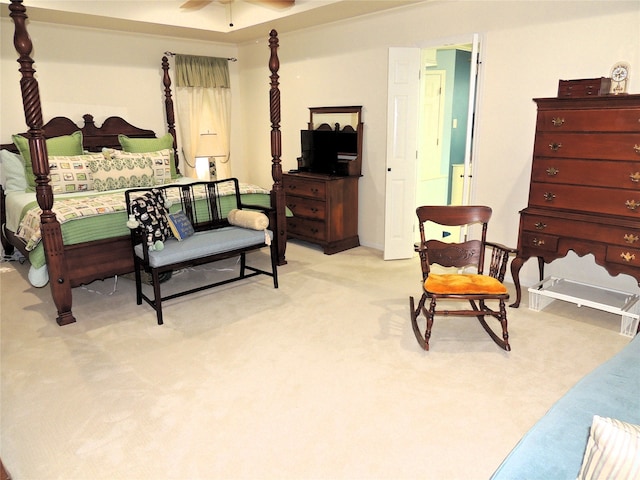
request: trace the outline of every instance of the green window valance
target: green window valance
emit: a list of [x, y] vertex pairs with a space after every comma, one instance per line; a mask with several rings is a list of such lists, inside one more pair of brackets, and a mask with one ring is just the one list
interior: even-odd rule
[[226, 58], [220, 58], [190, 55], [176, 54], [175, 59], [176, 83], [178, 87], [194, 87], [217, 88], [230, 88], [228, 61]]

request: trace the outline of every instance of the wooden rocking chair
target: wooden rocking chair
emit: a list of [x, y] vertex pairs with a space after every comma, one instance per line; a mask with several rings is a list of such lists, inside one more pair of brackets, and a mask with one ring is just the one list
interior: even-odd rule
[[[496, 344], [505, 350], [510, 351], [505, 303], [510, 296], [503, 282], [510, 254], [517, 250], [486, 241], [487, 225], [492, 213], [491, 207], [483, 206], [420, 206], [416, 211], [419, 221], [420, 243], [415, 246], [420, 258], [423, 279], [423, 293], [416, 309], [414, 302], [414, 298], [410, 296], [411, 323], [417, 340], [424, 350], [429, 350], [429, 342], [435, 315], [460, 316], [475, 316]], [[481, 238], [469, 240], [459, 243], [448, 243], [438, 240], [425, 238], [425, 225], [428, 221], [447, 227], [463, 227], [481, 223]], [[446, 310], [438, 310], [436, 305], [439, 300], [458, 300], [469, 301], [472, 309]], [[495, 318], [501, 323], [502, 333], [499, 337], [485, 321], [486, 314]], [[433, 264], [457, 268], [456, 273], [433, 273], [430, 268]], [[486, 248], [492, 249], [488, 275], [483, 274]], [[417, 320], [421, 312], [426, 316], [426, 328], [423, 334], [420, 330]], [[497, 309], [491, 309], [486, 305], [486, 301], [497, 301]], [[471, 266], [473, 273], [465, 273]], [[428, 298], [430, 300], [429, 307], [425, 307]]]

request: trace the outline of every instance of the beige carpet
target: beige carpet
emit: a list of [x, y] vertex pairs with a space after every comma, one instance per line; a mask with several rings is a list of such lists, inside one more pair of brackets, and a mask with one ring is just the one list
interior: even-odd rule
[[[436, 319], [429, 354], [419, 348], [409, 324], [408, 295], [420, 293], [418, 260], [383, 262], [379, 251], [362, 247], [331, 256], [322, 255], [317, 248], [291, 242], [287, 250], [288, 265], [280, 268], [280, 289], [273, 290], [270, 278], [259, 277], [170, 302], [165, 309], [165, 326], [156, 326], [154, 312], [147, 306], [136, 306], [132, 281], [111, 279], [74, 290], [74, 313], [79, 322], [58, 328], [48, 289], [32, 289], [26, 280], [27, 266], [13, 263], [1, 263], [1, 457], [14, 480], [65, 479], [486, 479], [527, 429], [578, 379], [621, 349], [630, 339], [618, 334], [620, 317], [556, 301], [541, 313], [526, 308], [509, 309], [512, 353], [500, 351], [474, 319]], [[177, 274], [169, 283], [193, 281], [202, 276], [224, 274], [211, 267]], [[256, 261], [266, 263], [265, 254], [256, 254]], [[228, 261], [217, 269], [235, 267]]]

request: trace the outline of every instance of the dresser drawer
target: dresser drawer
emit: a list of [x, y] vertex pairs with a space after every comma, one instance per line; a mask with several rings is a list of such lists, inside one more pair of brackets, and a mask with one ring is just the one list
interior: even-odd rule
[[529, 205], [549, 208], [570, 210], [629, 217], [640, 219], [640, 192], [628, 190], [618, 190], [614, 189], [541, 183], [532, 183], [530, 188]]
[[326, 218], [326, 202], [322, 200], [313, 199], [295, 195], [286, 195], [286, 201], [287, 207], [290, 209], [295, 217], [302, 217], [323, 220]]
[[582, 132], [586, 131], [591, 132], [640, 132], [640, 109], [603, 109], [601, 110], [562, 110], [540, 111], [537, 117], [537, 131], [550, 131], [559, 132], [564, 131], [568, 132], [573, 131]]
[[583, 160], [540, 157], [534, 158], [532, 170], [532, 181], [536, 182], [555, 183], [591, 186], [598, 186], [636, 190], [640, 190], [640, 162], [607, 161]]
[[640, 267], [640, 249], [635, 249], [616, 246], [608, 246], [606, 255], [606, 259], [608, 262], [630, 266], [635, 267]]
[[608, 244], [640, 248], [640, 223], [636, 228], [597, 223], [599, 217], [592, 217], [592, 221], [574, 220], [557, 217], [549, 217], [542, 215], [535, 215], [524, 213], [522, 215], [522, 222], [523, 230], [538, 234], [546, 234], [561, 237], [567, 237], [594, 241]]
[[530, 248], [545, 251], [556, 251], [558, 244], [558, 237], [556, 236], [534, 232], [528, 232], [526, 231], [521, 233], [522, 247], [525, 248]]
[[309, 177], [303, 177], [292, 175], [283, 175], [283, 185], [286, 196], [293, 195], [319, 199], [326, 199], [326, 184], [325, 180], [321, 179], [316, 180]]
[[326, 240], [326, 227], [323, 221], [294, 217], [289, 217], [287, 220], [287, 225], [288, 233], [292, 235], [319, 241], [323, 241]]
[[534, 146], [534, 155], [557, 158], [573, 158], [619, 160], [636, 161], [640, 160], [640, 133], [626, 133], [622, 134], [614, 133], [593, 134], [587, 133], [565, 133], [539, 132], [536, 136]]

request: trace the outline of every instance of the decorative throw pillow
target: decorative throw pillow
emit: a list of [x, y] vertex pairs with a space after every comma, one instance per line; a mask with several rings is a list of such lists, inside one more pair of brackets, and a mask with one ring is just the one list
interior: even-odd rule
[[155, 152], [166, 149], [170, 150], [170, 161], [169, 163], [172, 180], [179, 177], [176, 171], [174, 157], [173, 146], [174, 138], [169, 132], [160, 138], [132, 138], [122, 134], [118, 136], [119, 143], [125, 152], [140, 153]]
[[587, 445], [578, 479], [582, 480], [617, 479], [635, 479], [640, 478], [640, 425], [626, 423], [616, 419], [602, 417], [595, 415], [593, 419]]
[[131, 202], [131, 213], [145, 233], [147, 247], [155, 247], [158, 241], [163, 242], [172, 235], [167, 221], [167, 211], [162, 193], [156, 189], [152, 190], [137, 198]]
[[172, 182], [170, 165], [171, 159], [171, 150], [167, 149], [152, 152], [132, 153], [114, 149], [104, 148], [102, 153], [112, 160], [119, 160], [133, 165], [143, 159], [144, 162], [150, 163], [153, 171], [154, 185], [160, 185], [167, 184]]
[[244, 228], [258, 230], [266, 230], [269, 224], [269, 219], [264, 213], [255, 211], [247, 210], [233, 209], [228, 213], [227, 219], [231, 225], [239, 226]]
[[139, 154], [133, 155], [117, 150], [105, 149], [102, 154], [102, 158], [97, 158], [89, 162], [89, 168], [93, 176], [94, 189], [98, 191], [105, 191], [125, 188], [146, 187], [151, 187], [155, 185], [155, 182], [151, 159]]
[[191, 236], [195, 233], [194, 229], [191, 223], [186, 215], [182, 210], [177, 212], [168, 214], [167, 219], [170, 228], [175, 238], [181, 241]]
[[[79, 155], [83, 154], [83, 139], [81, 130], [68, 135], [50, 138], [45, 141], [47, 149], [48, 156], [64, 156]], [[25, 163], [25, 170], [29, 191], [35, 191], [35, 175], [33, 171], [29, 146], [27, 138], [21, 135], [13, 135], [12, 138], [14, 143], [22, 156]]]
[[89, 168], [90, 161], [100, 161], [104, 156], [100, 153], [91, 153], [89, 154], [70, 156], [49, 156], [50, 182], [54, 194], [68, 193], [93, 190], [93, 180], [92, 173]]
[[28, 187], [25, 171], [24, 161], [21, 156], [5, 149], [0, 150], [0, 183], [5, 191], [20, 191], [24, 192]]

